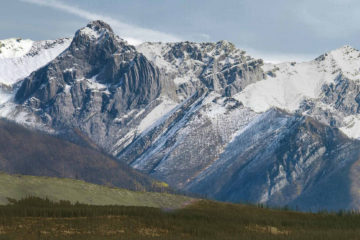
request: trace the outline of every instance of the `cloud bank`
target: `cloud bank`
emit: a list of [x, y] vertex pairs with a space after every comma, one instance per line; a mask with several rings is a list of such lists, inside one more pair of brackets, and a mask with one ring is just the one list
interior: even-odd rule
[[146, 41], [155, 41], [172, 42], [181, 41], [181, 39], [173, 35], [150, 29], [144, 28], [138, 26], [132, 25], [125, 23], [113, 18], [105, 16], [95, 13], [87, 11], [75, 6], [71, 6], [60, 1], [56, 0], [20, 0], [24, 2], [52, 8], [69, 13], [90, 21], [95, 20], [102, 20], [110, 24], [113, 29], [119, 36], [127, 41], [131, 44], [136, 45]]

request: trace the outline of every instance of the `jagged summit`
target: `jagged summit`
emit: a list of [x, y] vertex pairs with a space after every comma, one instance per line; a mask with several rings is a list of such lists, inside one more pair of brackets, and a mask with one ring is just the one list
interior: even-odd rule
[[338, 48], [330, 51], [327, 53], [333, 53], [337, 52], [342, 53], [346, 55], [350, 53], [356, 51], [360, 51], [355, 48], [349, 45], [345, 45], [343, 46]]
[[79, 52], [83, 51], [87, 49], [92, 49], [96, 48], [98, 50], [91, 53], [99, 53], [102, 52], [100, 55], [95, 57], [103, 57], [101, 58], [107, 57], [127, 45], [125, 41], [117, 36], [113, 31], [109, 25], [102, 21], [99, 20], [91, 22], [84, 27], [80, 29], [76, 32], [71, 45], [70, 48], [73, 53]]
[[74, 40], [77, 41], [81, 39], [85, 38], [89, 40], [96, 40], [98, 41], [104, 38], [110, 38], [119, 40], [120, 38], [117, 37], [110, 26], [106, 23], [102, 21], [98, 20], [97, 21], [93, 21], [88, 24], [84, 27], [78, 30], [75, 34]]
[[[224, 50], [228, 53], [232, 52], [233, 51], [237, 50], [234, 44], [226, 40], [221, 40], [217, 42], [216, 43], [217, 48], [223, 49]], [[242, 51], [242, 52], [246, 53], [243, 51]]]
[[111, 29], [110, 25], [105, 22], [101, 20], [95, 20], [93, 21], [89, 23], [88, 23], [86, 27], [93, 29], [97, 31], [99, 31], [103, 29], [105, 29], [111, 32], [113, 32], [112, 27]]
[[359, 50], [349, 45], [345, 45], [341, 47], [333, 50], [331, 50], [321, 55], [314, 60], [317, 61], [323, 61], [327, 59], [341, 60], [350, 60], [354, 58], [358, 58], [360, 57]]

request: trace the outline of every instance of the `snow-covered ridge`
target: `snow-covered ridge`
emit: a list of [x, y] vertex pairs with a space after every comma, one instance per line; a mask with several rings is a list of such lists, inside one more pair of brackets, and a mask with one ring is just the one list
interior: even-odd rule
[[175, 74], [180, 72], [175, 81], [178, 85], [191, 80], [197, 80], [199, 72], [203, 66], [211, 63], [212, 61], [217, 60], [219, 64], [224, 66], [232, 64], [235, 64], [241, 60], [253, 60], [250, 56], [245, 56], [245, 52], [236, 48], [233, 44], [227, 41], [220, 41], [216, 43], [200, 43], [190, 42], [168, 43], [155, 42], [153, 43], [147, 42], [136, 47], [138, 51], [145, 55], [147, 58], [169, 74]]
[[248, 77], [247, 72], [255, 70], [254, 78], [262, 79], [262, 70], [258, 67], [262, 65], [262, 60], [252, 58], [246, 54], [246, 52], [236, 48], [233, 44], [227, 41], [220, 41], [215, 43], [209, 42], [202, 43], [190, 42], [164, 43], [159, 42], [149, 43], [143, 43], [135, 48], [161, 69], [162, 73], [166, 75], [167, 78], [172, 80], [176, 87], [177, 94], [179, 99], [184, 100], [190, 96], [198, 89], [202, 87], [210, 88], [220, 93], [225, 91], [230, 92], [240, 91], [243, 87], [242, 84], [248, 84], [247, 81], [253, 81], [248, 79], [244, 81], [240, 79]]
[[[274, 107], [286, 110], [290, 112], [296, 112], [305, 100], [314, 102], [317, 108], [323, 109], [325, 105], [321, 101], [324, 85], [335, 84], [339, 77], [348, 79], [356, 84], [360, 84], [360, 51], [346, 45], [338, 49], [328, 52], [309, 62], [295, 63], [297, 62], [274, 64], [265, 64], [263, 67], [268, 76], [264, 79], [248, 86], [241, 92], [233, 97], [240, 101], [246, 106], [257, 112], [264, 112]], [[354, 120], [359, 118], [356, 113], [353, 117], [347, 117], [345, 123], [338, 123], [339, 128], [345, 125], [352, 126], [351, 129], [345, 128], [341, 128], [349, 137], [360, 138], [360, 131], [355, 131], [354, 126], [359, 126], [358, 121]], [[334, 106], [326, 105], [326, 109], [338, 115], [344, 114]], [[351, 122], [351, 124], [346, 124], [346, 122]]]
[[9, 58], [21, 57], [28, 53], [32, 47], [33, 43], [33, 41], [28, 39], [14, 38], [9, 38], [11, 39], [0, 40], [0, 59]]
[[360, 52], [357, 50], [348, 46], [331, 51], [309, 62], [296, 63], [264, 64], [264, 71], [268, 73], [268, 77], [262, 81], [250, 85], [235, 97], [245, 105], [258, 112], [263, 112], [268, 110], [273, 107], [281, 108], [293, 112], [297, 110], [301, 102], [305, 99], [310, 99], [319, 97], [323, 84], [328, 83], [333, 83], [340, 73], [352, 80], [360, 80]]
[[[346, 45], [338, 49], [326, 53], [311, 61], [298, 63], [294, 62], [288, 62], [276, 64], [267, 63], [262, 66], [266, 78], [248, 85], [241, 91], [234, 95], [234, 98], [253, 110], [257, 112], [265, 112], [274, 107], [285, 110], [292, 113], [302, 111], [301, 107], [305, 100], [314, 102], [316, 108], [321, 108], [320, 112], [330, 111], [331, 113], [345, 118], [335, 124], [348, 136], [354, 138], [360, 138], [360, 131], [356, 130], [360, 123], [358, 114], [352, 115], [342, 113], [335, 105], [322, 102], [324, 87], [332, 84], [336, 84], [339, 78], [346, 78], [360, 85], [360, 51]], [[213, 76], [245, 62], [249, 66], [254, 59], [245, 55], [245, 52], [238, 49], [232, 44], [226, 41], [222, 41], [215, 43], [194, 43], [190, 42], [174, 43], [144, 43], [136, 48], [162, 70], [168, 77], [173, 79], [176, 86], [180, 89], [186, 89], [185, 92], [191, 92], [191, 88], [196, 90], [207, 76]], [[304, 111], [303, 114], [308, 114], [322, 122], [324, 117]], [[330, 116], [326, 117], [324, 123], [334, 122]], [[214, 85], [214, 90], [220, 87]]]
[[[4, 40], [0, 40], [0, 44], [5, 44], [5, 47], [0, 48], [1, 51], [0, 56], [0, 83], [8, 85], [11, 85], [21, 80], [29, 75], [34, 71], [45, 65], [56, 57], [70, 45], [72, 38], [62, 38], [64, 39], [42, 41], [34, 42], [30, 40], [19, 40], [19, 43], [16, 39]], [[6, 48], [6, 51], [1, 50]]]

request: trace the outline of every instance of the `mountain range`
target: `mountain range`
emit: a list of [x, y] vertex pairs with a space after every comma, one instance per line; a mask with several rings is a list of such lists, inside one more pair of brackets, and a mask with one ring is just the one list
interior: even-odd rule
[[[172, 188], [218, 200], [236, 202], [249, 202], [280, 206], [289, 205], [304, 210], [333, 209], [360, 209], [359, 181], [360, 127], [360, 51], [348, 46], [328, 52], [309, 62], [266, 63], [261, 59], [254, 59], [228, 41], [212, 43], [181, 42], [175, 43], [145, 43], [133, 47], [115, 34], [109, 25], [102, 21], [93, 21], [76, 32], [73, 38], [34, 42], [30, 40], [12, 39], [0, 40], [0, 116], [6, 119], [4, 130], [21, 128], [26, 133], [13, 143], [5, 139], [3, 153], [15, 146], [16, 141], [29, 141], [28, 132], [81, 147], [107, 156], [73, 160], [83, 162], [78, 169], [70, 161], [63, 171], [68, 173], [67, 177], [83, 179], [102, 184], [115, 181], [117, 172], [128, 172], [141, 175], [142, 180], [152, 178], [168, 183]], [[58, 162], [39, 163], [39, 158], [29, 158], [27, 163], [12, 155], [6, 158], [6, 164], [0, 164], [0, 170], [13, 173], [60, 176], [58, 168], [50, 172]], [[50, 151], [56, 158], [66, 150]], [[1, 135], [10, 137], [17, 131], [13, 130]], [[82, 175], [85, 169], [92, 169], [91, 175]], [[15, 172], [7, 164], [18, 166]], [[107, 170], [97, 172], [98, 168], [104, 169], [105, 164]], [[17, 127], [8, 121], [23, 125]], [[84, 156], [80, 150], [75, 156]], [[35, 143], [41, 140], [31, 139]], [[68, 162], [72, 157], [66, 156]]]

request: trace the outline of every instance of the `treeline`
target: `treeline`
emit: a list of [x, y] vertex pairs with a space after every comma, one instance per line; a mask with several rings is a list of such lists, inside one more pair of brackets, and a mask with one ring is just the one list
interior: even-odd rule
[[84, 239], [88, 240], [95, 239], [131, 239], [167, 239], [176, 240], [180, 239], [195, 240], [199, 239], [214, 240], [250, 239], [255, 240], [270, 240], [274, 239], [299, 240], [313, 240], [324, 239], [328, 240], [349, 239], [359, 239], [360, 233], [360, 214], [350, 211], [343, 211], [335, 213], [320, 212], [316, 213], [307, 213], [292, 211], [288, 208], [282, 209], [271, 209], [264, 205], [232, 204], [203, 200], [192, 203], [181, 209], [160, 209], [148, 207], [98, 206], [62, 201], [55, 202], [48, 199], [43, 199], [35, 197], [28, 197], [20, 200], [9, 199], [9, 204], [5, 206], [0, 206], [0, 239]]
[[37, 217], [68, 218], [85, 217], [108, 216], [119, 216], [124, 215], [131, 216], [160, 214], [161, 210], [156, 208], [146, 207], [118, 206], [117, 205], [101, 206], [91, 205], [79, 203], [72, 203], [69, 201], [62, 200], [55, 202], [46, 198], [44, 199], [37, 197], [30, 196], [19, 200], [8, 198], [9, 204], [0, 207], [0, 217]]
[[[73, 203], [67, 200], [53, 201], [47, 198], [42, 198], [31, 196], [19, 200], [7, 198], [9, 203], [6, 205], [0, 205], [0, 217], [60, 217], [58, 218], [67, 217], [85, 217], [108, 216], [114, 216], [129, 215], [133, 216], [152, 215], [156, 214], [160, 215], [166, 212], [175, 212], [169, 210], [150, 207], [128, 206], [111, 205], [103, 206], [92, 205], [80, 203], [79, 202]], [[332, 211], [322, 210], [315, 213], [298, 213], [301, 214], [330, 216], [349, 216], [360, 217], [360, 212], [357, 210], [346, 210]], [[287, 206], [281, 207], [274, 207], [262, 204], [249, 204], [251, 203], [245, 205], [251, 208], [267, 209], [272, 211], [287, 212], [298, 212], [298, 209], [294, 209]]]

